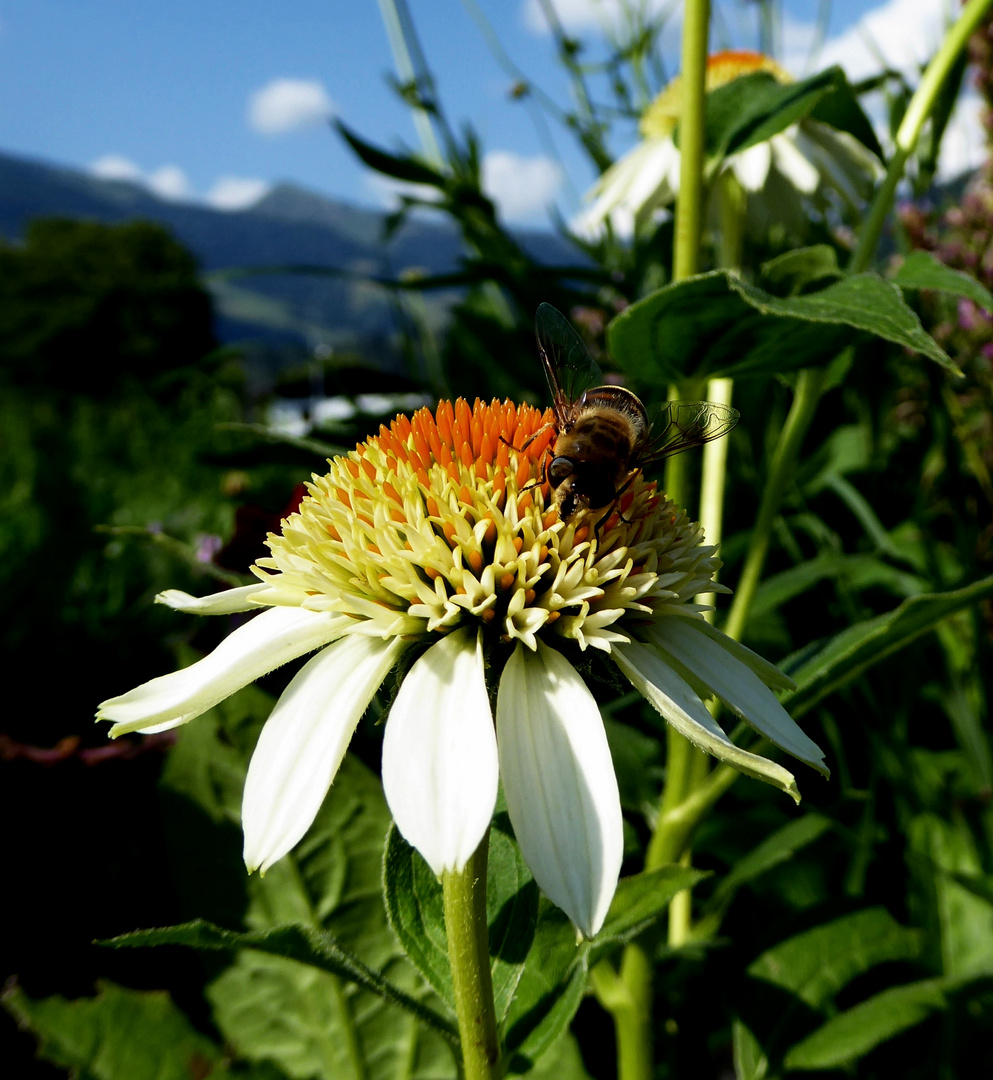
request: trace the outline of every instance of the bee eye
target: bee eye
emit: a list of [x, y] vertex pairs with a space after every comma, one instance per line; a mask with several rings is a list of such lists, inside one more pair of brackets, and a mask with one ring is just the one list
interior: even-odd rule
[[550, 463], [547, 470], [547, 479], [552, 487], [557, 487], [572, 475], [574, 471], [574, 465], [571, 459], [560, 456], [554, 458]]

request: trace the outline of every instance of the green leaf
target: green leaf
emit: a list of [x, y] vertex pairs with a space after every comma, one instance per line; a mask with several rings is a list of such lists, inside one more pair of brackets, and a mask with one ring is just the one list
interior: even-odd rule
[[900, 267], [890, 280], [902, 289], [927, 289], [967, 298], [985, 310], [993, 312], [993, 295], [974, 277], [950, 267], [940, 261], [933, 253], [918, 250], [905, 257]]
[[838, 1068], [852, 1064], [876, 1046], [897, 1034], [919, 1023], [933, 1012], [947, 1007], [945, 990], [949, 984], [945, 980], [933, 979], [908, 984], [887, 990], [835, 1016], [809, 1036], [790, 1049], [784, 1057], [786, 1070], [812, 1070]]
[[856, 591], [876, 586], [883, 587], [900, 598], [921, 594], [926, 585], [922, 578], [893, 567], [873, 555], [847, 555], [831, 552], [827, 552], [764, 580], [757, 590], [749, 617], [755, 620], [776, 611], [786, 603], [812, 588], [822, 581], [829, 580]]
[[835, 66], [827, 72], [834, 75], [833, 92], [825, 95], [819, 100], [809, 114], [810, 118], [827, 124], [841, 131], [847, 131], [883, 161], [884, 153], [871, 122], [861, 106], [858, 95], [848, 81], [842, 68]]
[[740, 1019], [734, 1018], [732, 1025], [732, 1042], [735, 1076], [735, 1080], [764, 1080], [768, 1071], [768, 1059], [751, 1030]]
[[602, 951], [619, 942], [629, 941], [648, 927], [665, 912], [672, 898], [677, 894], [710, 876], [709, 872], [674, 865], [670, 865], [621, 879], [602, 928], [594, 941], [589, 964], [596, 963]]
[[710, 162], [718, 162], [725, 157], [767, 140], [808, 115], [822, 98], [833, 91], [837, 69], [831, 69], [801, 81], [785, 84], [779, 83], [769, 72], [756, 72], [742, 76], [707, 93], [705, 109], [705, 153]]
[[516, 992], [504, 1022], [504, 1049], [511, 1072], [526, 1072], [554, 1043], [570, 1023], [584, 995], [588, 970], [589, 942], [577, 943], [575, 928], [563, 912], [542, 897], [540, 902], [537, 927]]
[[821, 1009], [852, 979], [882, 962], [915, 959], [920, 951], [921, 933], [899, 925], [884, 908], [877, 907], [860, 911], [806, 931], [778, 944], [758, 957], [747, 969], [750, 975], [791, 992], [813, 1008]]
[[340, 121], [336, 121], [335, 125], [340, 133], [363, 163], [380, 173], [405, 182], [444, 188], [447, 183], [447, 178], [437, 171], [411, 156], [400, 156], [391, 154], [367, 143]]
[[836, 250], [829, 245], [821, 244], [788, 251], [763, 264], [760, 270], [760, 281], [773, 294], [780, 297], [794, 296], [807, 291], [813, 284], [836, 280], [844, 275], [838, 264]]
[[[498, 815], [491, 829], [487, 868], [487, 915], [495, 1009], [499, 1021], [508, 1013], [537, 924], [538, 890], [515, 841], [510, 837], [506, 815]], [[448, 1004], [454, 1008], [444, 920], [442, 886], [420, 855], [404, 841], [394, 826], [389, 835], [384, 863], [384, 892], [391, 925], [414, 964]]]
[[246, 949], [295, 961], [341, 977], [377, 995], [393, 1005], [407, 1010], [451, 1039], [456, 1039], [455, 1028], [449, 1020], [392, 985], [348, 952], [329, 934], [303, 926], [286, 926], [264, 931], [242, 932], [229, 931], [202, 920], [196, 920], [187, 924], [132, 932], [100, 943], [115, 948], [127, 948], [163, 945], [182, 945], [205, 951], [235, 952]]
[[852, 626], [830, 639], [818, 650], [795, 667], [787, 661], [783, 666], [798, 685], [798, 690], [782, 700], [794, 718], [810, 710], [815, 704], [871, 667], [906, 646], [949, 616], [993, 595], [993, 575], [956, 591], [911, 597], [893, 611]]
[[17, 986], [4, 992], [3, 1004], [20, 1025], [32, 1031], [38, 1038], [40, 1057], [90, 1080], [189, 1080], [193, 1075], [220, 1079], [228, 1075], [222, 1049], [199, 1032], [164, 991], [142, 992], [126, 989], [109, 982], [99, 982], [97, 996], [71, 1001], [58, 996], [33, 1001]]
[[926, 332], [896, 286], [870, 273], [848, 276], [815, 293], [785, 298], [776, 297], [726, 271], [713, 271], [665, 287], [627, 308], [612, 321], [608, 329], [609, 346], [616, 359], [637, 382], [659, 389], [688, 378], [775, 374], [800, 368], [826, 365], [844, 347], [869, 333], [924, 354], [952, 372], [959, 370]]
[[705, 906], [705, 910], [724, 907], [741, 887], [774, 867], [791, 858], [797, 851], [819, 839], [832, 825], [830, 819], [815, 813], [808, 813], [779, 829], [737, 862], [728, 873], [718, 884], [713, 895]]

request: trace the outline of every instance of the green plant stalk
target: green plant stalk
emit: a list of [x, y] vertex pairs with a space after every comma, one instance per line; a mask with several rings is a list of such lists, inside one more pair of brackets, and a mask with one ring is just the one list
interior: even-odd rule
[[[705, 81], [710, 13], [710, 0], [687, 0], [684, 15], [681, 67], [682, 98], [680, 117], [680, 186], [676, 209], [673, 272], [673, 281], [683, 280], [698, 272], [704, 197], [703, 176]], [[627, 991], [628, 1006], [610, 1009], [616, 1031], [618, 1080], [650, 1080], [653, 1068], [652, 997], [652, 964], [642, 947], [630, 943], [623, 951], [619, 977]], [[694, 772], [693, 755], [699, 752], [672, 730], [667, 737], [668, 752], [665, 789], [662, 800], [663, 811], [685, 800]], [[681, 505], [687, 505], [686, 468], [677, 456], [666, 472], [666, 492]], [[650, 862], [651, 843], [645, 868], [660, 864]]]
[[[423, 61], [419, 46], [413, 31], [413, 26], [404, 0], [379, 0], [380, 9], [401, 83], [419, 85], [427, 79], [428, 85], [434, 85], [430, 73]], [[414, 121], [425, 158], [433, 167], [440, 169], [444, 167], [445, 161], [434, 130], [431, 116], [425, 108], [411, 105]]]
[[488, 833], [461, 872], [447, 871], [442, 876], [445, 926], [463, 1063], [462, 1080], [497, 1080], [500, 1076], [500, 1051], [489, 958], [486, 912], [486, 890]]
[[748, 550], [724, 630], [734, 640], [740, 640], [748, 613], [760, 581], [776, 517], [787, 487], [793, 478], [795, 466], [802, 443], [816, 410], [825, 376], [822, 369], [804, 369], [799, 374], [794, 399], [775, 449]]
[[849, 268], [853, 273], [865, 270], [871, 263], [907, 161], [916, 146], [922, 129], [955, 62], [968, 40], [992, 5], [993, 0], [969, 0], [929, 64], [908, 106], [895, 138], [896, 146], [884, 179], [876, 193], [859, 237]]
[[678, 282], [698, 272], [701, 229], [704, 198], [703, 171], [705, 130], [704, 125], [705, 83], [710, 7], [709, 0], [687, 0], [684, 15], [681, 64], [681, 105], [679, 129], [680, 148], [680, 185], [676, 208], [673, 281]]

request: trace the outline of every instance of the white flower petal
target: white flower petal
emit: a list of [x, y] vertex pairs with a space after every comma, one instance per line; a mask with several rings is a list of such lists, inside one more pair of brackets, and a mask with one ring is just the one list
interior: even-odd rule
[[660, 619], [649, 631], [650, 641], [672, 657], [720, 698], [740, 717], [786, 752], [810, 765], [825, 775], [829, 775], [822, 751], [797, 725], [772, 693], [753, 672], [716, 641], [698, 634], [691, 637], [686, 634], [682, 620]]
[[817, 190], [819, 182], [819, 174], [817, 169], [798, 149], [792, 138], [784, 133], [771, 138], [770, 144], [775, 166], [798, 190], [810, 196]]
[[96, 719], [115, 721], [111, 736], [151, 727], [168, 721], [185, 722], [203, 713], [238, 690], [290, 660], [328, 643], [341, 635], [351, 622], [347, 617], [316, 613], [298, 609], [281, 608], [266, 610], [235, 630], [204, 658], [188, 667], [151, 680], [124, 694], [101, 702]]
[[508, 810], [523, 854], [541, 890], [566, 913], [586, 937], [592, 937], [601, 927], [617, 886], [623, 852], [623, 826], [617, 783], [600, 713], [592, 694], [571, 664], [557, 651], [539, 641], [536, 654], [517, 646], [501, 677], [497, 702], [497, 735], [501, 773]]
[[355, 728], [380, 685], [403, 651], [403, 643], [397, 639], [386, 641], [363, 635], [349, 635], [324, 649], [301, 669], [283, 692], [263, 728], [249, 766], [243, 797], [244, 858], [249, 871], [265, 870], [295, 846], [310, 827], [337, 772]]
[[757, 192], [762, 189], [767, 179], [771, 163], [771, 152], [768, 142], [762, 142], [728, 158], [728, 165], [733, 171], [735, 175], [746, 191]]
[[[773, 689], [796, 690], [796, 683], [773, 664], [702, 619], [687, 616], [684, 623], [679, 624], [680, 628], [700, 633], [718, 643], [727, 652], [750, 668], [765, 685]], [[672, 614], [683, 617], [683, 612], [673, 611]]]
[[184, 612], [200, 614], [228, 614], [250, 610], [257, 610], [258, 605], [252, 602], [252, 597], [266, 589], [266, 585], [259, 583], [226, 590], [204, 597], [195, 597], [180, 590], [165, 590], [154, 597], [156, 602]]
[[491, 821], [498, 791], [498, 765], [496, 740], [486, 686], [481, 643], [474, 629], [467, 627], [448, 634], [430, 648], [416, 661], [403, 680], [388, 717], [383, 745], [382, 772], [385, 795], [398, 829], [408, 842], [418, 850], [438, 876], [445, 870], [460, 871], [479, 845]]
[[633, 685], [679, 733], [702, 750], [726, 762], [745, 774], [773, 784], [789, 794], [798, 802], [800, 798], [793, 775], [777, 763], [737, 747], [719, 726], [689, 684], [652, 649], [633, 641], [630, 645], [615, 646], [612, 654], [619, 667]]

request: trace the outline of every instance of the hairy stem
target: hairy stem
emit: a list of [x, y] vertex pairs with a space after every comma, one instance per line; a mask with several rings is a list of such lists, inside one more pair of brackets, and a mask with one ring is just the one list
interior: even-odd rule
[[442, 876], [445, 924], [462, 1055], [464, 1080], [498, 1080], [501, 1073], [499, 1066], [500, 1052], [489, 958], [486, 912], [487, 834], [462, 871], [446, 871]]

